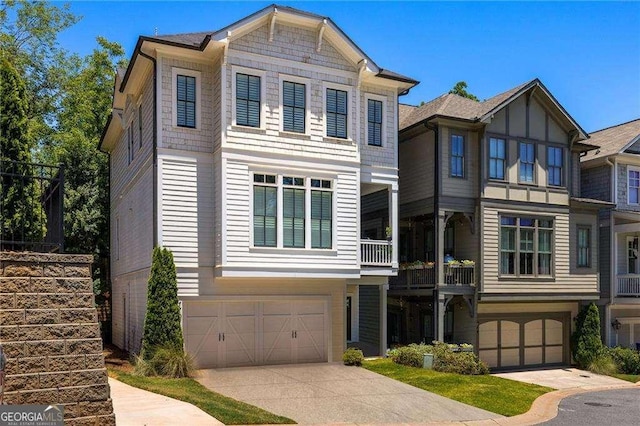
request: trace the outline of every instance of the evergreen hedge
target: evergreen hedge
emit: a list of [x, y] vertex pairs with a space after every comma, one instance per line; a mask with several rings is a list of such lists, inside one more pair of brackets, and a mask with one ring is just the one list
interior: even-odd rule
[[153, 252], [153, 256], [150, 276], [148, 284], [147, 310], [145, 320], [141, 355], [146, 360], [151, 360], [157, 347], [162, 347], [172, 346], [183, 350], [183, 336], [181, 326], [181, 316], [177, 293], [177, 279], [175, 266], [172, 253], [166, 248], [156, 247]]
[[574, 359], [580, 368], [588, 369], [593, 362], [603, 354], [604, 350], [604, 346], [601, 339], [600, 330], [600, 322], [598, 310], [594, 302], [581, 309], [576, 318], [575, 329], [571, 337], [571, 348]]

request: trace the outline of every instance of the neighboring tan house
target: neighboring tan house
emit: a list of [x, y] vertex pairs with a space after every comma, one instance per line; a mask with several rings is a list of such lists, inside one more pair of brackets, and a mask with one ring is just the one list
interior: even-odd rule
[[582, 194], [587, 197], [598, 199], [613, 203], [615, 209], [603, 211], [600, 217], [600, 241], [599, 239], [601, 282], [601, 319], [605, 343], [610, 346], [623, 346], [635, 348], [640, 344], [640, 150], [640, 118], [630, 122], [611, 127], [592, 133], [590, 142], [600, 146], [598, 150], [592, 151], [581, 158], [582, 174]]
[[570, 362], [569, 340], [572, 323], [581, 303], [598, 300], [597, 213], [605, 203], [580, 198], [580, 154], [597, 147], [584, 142], [588, 135], [564, 109], [540, 81], [536, 79], [480, 103], [454, 94], [445, 94], [419, 107], [401, 105], [399, 142], [400, 204], [400, 272], [390, 282], [388, 305], [388, 344], [436, 340], [474, 345], [480, 357], [492, 367], [513, 368], [536, 365], [565, 364]]
[[113, 341], [119, 347], [135, 352], [140, 350], [152, 249], [156, 245], [169, 248], [175, 257], [186, 347], [201, 367], [332, 361], [338, 361], [348, 344], [364, 347], [368, 354], [381, 354], [386, 348], [386, 288], [388, 277], [397, 273], [397, 239], [360, 239], [361, 196], [384, 192], [388, 234], [397, 235], [398, 178], [397, 157], [398, 98], [419, 82], [378, 67], [331, 19], [287, 7], [272, 5], [218, 31], [139, 38], [127, 71], [117, 73], [112, 114], [101, 141], [101, 149], [110, 154], [113, 315]]

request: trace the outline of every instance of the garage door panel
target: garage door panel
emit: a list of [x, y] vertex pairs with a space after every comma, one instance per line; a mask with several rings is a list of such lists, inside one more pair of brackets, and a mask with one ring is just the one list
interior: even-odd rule
[[501, 349], [501, 367], [512, 367], [520, 365], [520, 348], [516, 348], [512, 349]]
[[308, 315], [313, 314], [324, 315], [324, 307], [325, 305], [323, 301], [299, 301], [295, 303], [296, 307], [295, 311], [298, 315]]
[[199, 318], [188, 318], [186, 322], [187, 328], [187, 332], [191, 335], [205, 335], [209, 331], [212, 326], [215, 326], [215, 323], [218, 319], [214, 317], [201, 317]]
[[498, 366], [498, 350], [496, 349], [494, 350], [483, 350], [479, 351], [479, 356], [483, 361], [487, 363], [490, 368], [494, 368]]
[[538, 347], [534, 348], [525, 348], [524, 352], [525, 354], [524, 365], [534, 365], [543, 363], [543, 356], [542, 358], [543, 351], [543, 347]]
[[542, 334], [543, 320], [536, 320], [527, 322], [524, 326], [525, 342], [524, 342], [526, 346], [531, 346], [542, 345], [543, 341]]
[[479, 325], [479, 349], [488, 348], [493, 348], [497, 347], [497, 331], [498, 321], [489, 321], [491, 322], [486, 322]]
[[501, 339], [500, 337], [501, 347], [518, 347], [520, 344], [520, 324], [516, 322], [502, 320], [500, 324]]
[[561, 345], [563, 342], [563, 326], [562, 322], [554, 320], [548, 319], [545, 322], [545, 343], [548, 345]]
[[292, 302], [282, 302], [270, 301], [268, 302], [264, 302], [262, 307], [264, 315], [290, 315], [292, 312]]
[[189, 302], [188, 313], [189, 318], [200, 317], [215, 317], [219, 316], [219, 312], [220, 306], [214, 303], [198, 302]]
[[556, 363], [563, 363], [563, 346], [554, 346], [552, 347], [545, 347], [545, 363], [549, 364]]

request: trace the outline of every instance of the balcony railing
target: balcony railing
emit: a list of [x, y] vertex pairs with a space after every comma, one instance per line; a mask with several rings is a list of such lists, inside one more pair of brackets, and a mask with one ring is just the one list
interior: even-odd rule
[[617, 277], [617, 296], [635, 296], [640, 297], [640, 274], [632, 274], [622, 275], [618, 274]]
[[392, 266], [392, 245], [390, 241], [382, 240], [361, 240], [361, 266]]
[[[390, 290], [411, 290], [434, 289], [437, 280], [435, 272], [435, 268], [433, 264], [411, 265], [401, 266], [398, 272], [398, 276], [389, 278], [389, 282]], [[475, 265], [455, 265], [445, 264], [443, 272], [444, 274], [444, 282], [440, 285], [453, 285], [466, 286], [475, 284]]]

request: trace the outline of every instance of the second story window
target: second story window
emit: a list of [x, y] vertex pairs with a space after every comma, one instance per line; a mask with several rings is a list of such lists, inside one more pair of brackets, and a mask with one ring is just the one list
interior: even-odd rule
[[241, 126], [260, 127], [261, 99], [261, 78], [258, 76], [249, 75], [241, 73], [236, 73], [236, 124]]
[[557, 186], [562, 186], [563, 156], [563, 152], [562, 148], [556, 147], [548, 147], [547, 152], [547, 175], [548, 185]]
[[459, 135], [451, 135], [450, 154], [450, 177], [464, 177], [464, 137]]
[[253, 210], [254, 246], [259, 247], [276, 247], [277, 243], [277, 194], [276, 175], [254, 174], [253, 201]]
[[305, 133], [306, 109], [306, 88], [305, 84], [287, 81], [284, 81], [282, 85], [283, 95], [282, 102], [283, 100], [283, 130], [288, 132]]
[[490, 138], [489, 143], [489, 179], [504, 180], [505, 178], [506, 151], [505, 147], [506, 143], [504, 139]]
[[535, 179], [535, 158], [534, 149], [535, 145], [531, 143], [520, 142], [519, 147], [520, 166], [519, 175], [519, 181], [523, 183], [534, 183]]
[[304, 178], [292, 177], [282, 177], [283, 189], [283, 246], [288, 247], [305, 248], [305, 189]]
[[627, 270], [628, 274], [636, 274], [640, 273], [640, 264], [639, 243], [640, 237], [635, 237], [627, 237]]
[[628, 204], [640, 204], [640, 169], [634, 169], [630, 168], [628, 171]]
[[333, 193], [331, 189], [331, 180], [311, 179], [311, 248], [317, 248], [328, 249], [332, 247], [332, 214], [333, 206], [332, 208]]
[[577, 264], [578, 267], [590, 267], [591, 249], [590, 251], [591, 241], [591, 231], [590, 227], [584, 226], [580, 226], [577, 230], [578, 243]]
[[176, 106], [177, 112], [177, 126], [191, 128], [196, 128], [196, 77], [178, 74], [177, 76], [176, 85], [177, 102]]
[[326, 132], [327, 136], [345, 139], [347, 138], [348, 101], [347, 92], [345, 91], [330, 88], [326, 88]]
[[135, 146], [133, 133], [133, 123], [132, 121], [127, 129], [128, 151], [128, 164], [129, 164], [134, 160], [135, 156]]
[[500, 274], [518, 276], [552, 276], [553, 238], [553, 221], [549, 219], [540, 219], [502, 216], [500, 220]]
[[382, 117], [383, 103], [380, 101], [372, 99], [367, 99], [367, 133], [368, 145], [377, 146], [382, 146]]

